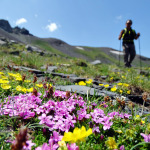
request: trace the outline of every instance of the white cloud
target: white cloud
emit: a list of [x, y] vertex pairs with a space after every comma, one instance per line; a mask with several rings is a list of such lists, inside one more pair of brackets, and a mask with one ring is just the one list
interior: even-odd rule
[[50, 23], [50, 24], [46, 26], [46, 30], [47, 29], [51, 32], [53, 32], [58, 29], [58, 27], [56, 23]]
[[122, 18], [122, 15], [120, 15], [115, 18], [118, 20], [122, 20], [123, 16]]
[[19, 25], [27, 22], [28, 21], [24, 18], [22, 18], [18, 19], [15, 23], [17, 25]]

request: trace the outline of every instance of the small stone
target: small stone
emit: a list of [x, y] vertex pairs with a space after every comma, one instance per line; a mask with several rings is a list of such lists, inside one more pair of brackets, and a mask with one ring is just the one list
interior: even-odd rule
[[100, 60], [96, 60], [90, 63], [93, 65], [97, 65], [102, 63], [101, 62]]

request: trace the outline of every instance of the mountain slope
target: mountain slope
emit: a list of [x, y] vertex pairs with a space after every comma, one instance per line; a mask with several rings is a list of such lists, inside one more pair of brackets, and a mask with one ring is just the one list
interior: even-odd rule
[[[119, 59], [122, 64], [123, 64], [123, 57], [122, 53], [114, 49], [106, 47], [95, 47], [77, 46], [73, 46], [59, 39], [53, 38], [40, 38], [32, 35], [27, 29], [23, 28], [15, 27], [16, 28], [11, 28], [10, 24], [5, 20], [0, 20], [0, 37], [4, 37], [8, 39], [12, 40], [25, 44], [27, 44], [35, 46], [43, 50], [48, 51], [52, 53], [55, 53], [59, 55], [74, 57], [80, 58], [84, 59], [88, 61], [99, 60], [101, 60], [102, 63], [113, 64], [111, 63], [118, 64], [119, 64]], [[140, 65], [140, 61], [139, 60], [141, 59], [143, 65], [150, 66], [150, 58], [147, 58], [142, 56], [136, 55], [136, 56], [133, 63], [134, 66], [138, 66]]]

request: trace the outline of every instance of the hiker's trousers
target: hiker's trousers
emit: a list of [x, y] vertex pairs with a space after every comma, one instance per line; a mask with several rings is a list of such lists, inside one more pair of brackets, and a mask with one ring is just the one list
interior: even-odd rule
[[126, 43], [128, 44], [124, 43], [123, 42], [123, 46], [121, 47], [123, 47], [124, 57], [124, 61], [125, 65], [127, 65], [131, 64], [136, 55], [135, 47], [134, 43]]

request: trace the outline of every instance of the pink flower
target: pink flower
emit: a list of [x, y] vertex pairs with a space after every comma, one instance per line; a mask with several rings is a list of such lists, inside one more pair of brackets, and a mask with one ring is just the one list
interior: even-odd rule
[[125, 148], [123, 144], [122, 146], [120, 146], [119, 150], [125, 150]]
[[145, 133], [140, 133], [140, 135], [144, 137], [144, 141], [146, 142], [150, 142], [150, 133], [149, 135], [143, 134]]
[[68, 150], [79, 150], [79, 148], [80, 147], [76, 146], [76, 143], [73, 143], [69, 145], [68, 143], [67, 146]]
[[26, 144], [23, 148], [23, 150], [31, 150], [32, 146], [36, 145], [34, 144], [36, 143], [32, 143], [31, 139], [30, 141], [26, 141]]

